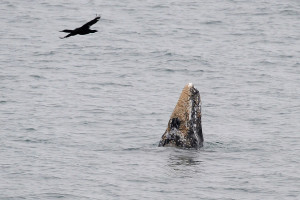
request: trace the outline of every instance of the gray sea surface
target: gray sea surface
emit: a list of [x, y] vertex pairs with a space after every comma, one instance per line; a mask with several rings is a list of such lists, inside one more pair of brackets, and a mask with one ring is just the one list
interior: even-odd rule
[[[140, 199], [300, 199], [300, 0], [249, 1], [243, 0], [145, 0], [100, 1], [92, 0], [65, 1], [51, 0], [0, 0], [0, 9], [0, 199]], [[200, 150], [158, 147], [158, 143], [167, 126], [168, 121], [183, 88], [190, 81], [200, 91], [202, 103], [202, 124], [205, 142]], [[66, 34], [58, 31], [79, 27], [93, 18], [101, 13], [101, 20], [91, 27], [98, 33], [61, 39]]]

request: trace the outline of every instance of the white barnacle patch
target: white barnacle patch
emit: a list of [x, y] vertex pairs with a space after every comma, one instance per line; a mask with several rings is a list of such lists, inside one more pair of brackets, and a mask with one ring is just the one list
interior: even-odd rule
[[182, 132], [177, 129], [174, 128], [169, 131], [171, 132], [167, 132], [165, 140], [168, 140], [168, 143], [164, 144], [164, 146], [178, 146], [178, 144], [179, 144], [183, 145], [187, 143], [187, 141], [183, 134], [182, 133]]
[[189, 83], [188, 86], [190, 88], [194, 86], [193, 83]]
[[190, 99], [188, 103], [189, 103], [188, 108], [189, 115], [189, 119], [187, 120], [191, 120], [192, 118], [192, 110], [193, 102], [192, 101], [194, 100]]

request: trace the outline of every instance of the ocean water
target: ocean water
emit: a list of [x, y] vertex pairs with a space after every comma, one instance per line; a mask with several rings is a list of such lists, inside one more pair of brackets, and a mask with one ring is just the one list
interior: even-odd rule
[[[181, 1], [172, 0], [74, 1], [1, 0], [0, 5], [0, 45], [0, 199], [199, 199], [300, 199], [300, 191], [300, 5], [299, 0], [273, 1], [219, 0]], [[202, 124], [205, 142], [203, 148], [196, 150], [157, 147], [183, 87], [191, 81], [200, 92], [202, 101]], [[98, 33], [61, 39], [65, 34], [59, 30], [76, 28], [94, 18], [96, 14], [101, 14], [101, 20], [92, 27]]]

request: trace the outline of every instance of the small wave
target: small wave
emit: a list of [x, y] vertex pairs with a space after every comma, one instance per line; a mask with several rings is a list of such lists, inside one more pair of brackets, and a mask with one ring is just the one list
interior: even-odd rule
[[189, 70], [187, 69], [178, 69], [164, 68], [160, 69], [162, 68], [156, 68], [155, 71], [164, 72], [172, 72], [170, 73], [178, 72], [189, 72]]
[[264, 60], [262, 61], [261, 61], [258, 63], [265, 65], [274, 65], [275, 63], [270, 61]]
[[36, 129], [32, 128], [27, 128], [24, 130], [29, 131], [36, 131]]
[[173, 72], [177, 71], [172, 69], [167, 68], [165, 69], [157, 70], [160, 71]]
[[279, 55], [280, 58], [293, 58], [295, 56], [289, 55]]
[[34, 52], [33, 55], [34, 56], [50, 56], [55, 54], [55, 51], [51, 51], [47, 52], [43, 52], [45, 53], [38, 52]]
[[215, 152], [218, 150], [216, 149], [224, 148], [224, 144], [221, 142], [204, 142], [203, 149], [205, 152]]
[[165, 5], [156, 5], [152, 6], [152, 8], [169, 8], [169, 6]]
[[207, 21], [203, 23], [209, 25], [215, 25], [224, 23], [221, 21]]
[[45, 77], [38, 75], [30, 75], [30, 77], [37, 79], [45, 79]]
[[142, 149], [139, 147], [130, 147], [132, 148], [128, 148], [122, 149], [125, 151], [137, 151]]
[[300, 65], [299, 61], [298, 63], [295, 64], [291, 67], [298, 68]]
[[292, 16], [296, 15], [299, 15], [300, 14], [299, 11], [293, 10], [284, 10], [280, 12], [280, 14], [287, 15], [294, 15]]
[[[39, 143], [44, 144], [48, 144], [52, 143], [50, 141], [50, 139], [34, 138], [29, 138], [21, 137], [16, 139], [13, 141], [27, 143], [37, 144]], [[30, 132], [36, 131], [36, 129], [32, 128], [28, 128], [24, 130]]]
[[33, 194], [24, 196], [10, 197], [13, 199], [17, 198], [17, 199], [21, 198], [19, 199], [28, 199], [26, 198], [33, 199], [46, 199], [50, 198], [57, 199], [65, 199], [63, 198], [72, 199], [84, 199], [88, 198], [84, 196], [79, 196], [70, 194], [58, 193], [43, 193], [39, 194]]
[[270, 13], [264, 12], [263, 12], [258, 12], [260, 13], [256, 13], [253, 15], [260, 16], [270, 15]]
[[32, 140], [34, 139], [26, 139], [22, 141], [25, 141], [23, 142], [30, 143], [41, 143], [46, 144], [50, 143], [49, 140], [38, 139]]
[[98, 85], [107, 86], [114, 86], [129, 87], [133, 87], [133, 85], [131, 84], [127, 84], [115, 83], [111, 82], [107, 82], [105, 83], [101, 83]]

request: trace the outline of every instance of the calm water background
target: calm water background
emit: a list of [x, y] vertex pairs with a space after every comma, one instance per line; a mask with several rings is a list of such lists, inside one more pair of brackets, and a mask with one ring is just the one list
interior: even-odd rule
[[[300, 199], [300, 38], [300, 2], [296, 0], [274, 1], [203, 0], [199, 1], [152, 0], [144, 1], [133, 0], [111, 1], [31, 1], [1, 0], [0, 5], [1, 44], [0, 53], [0, 199], [227, 199]], [[186, 150], [174, 148], [161, 148], [157, 146], [184, 85], [192, 81], [201, 94], [203, 115], [204, 147], [199, 150]], [[67, 28], [77, 28], [93, 18], [100, 13], [103, 18], [93, 26], [99, 33], [62, 39], [65, 34], [58, 31]]]

